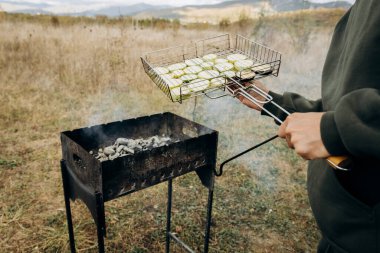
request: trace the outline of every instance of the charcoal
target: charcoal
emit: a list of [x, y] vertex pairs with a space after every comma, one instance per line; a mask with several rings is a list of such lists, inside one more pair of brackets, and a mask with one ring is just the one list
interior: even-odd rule
[[109, 155], [114, 155], [116, 152], [112, 146], [107, 146], [109, 147], [105, 147], [104, 150], [104, 154]]
[[90, 154], [100, 161], [113, 160], [121, 156], [124, 156], [130, 154], [134, 154], [137, 152], [144, 151], [148, 150], [152, 148], [156, 148], [165, 145], [167, 145], [169, 141], [172, 141], [170, 137], [153, 136], [146, 139], [141, 138], [137, 139], [130, 139], [121, 137], [116, 139], [115, 143], [113, 145], [98, 149], [98, 153], [93, 152], [95, 151], [90, 151]]
[[110, 155], [109, 158], [109, 160], [113, 160], [119, 157], [121, 155], [118, 153], [113, 154], [115, 155]]
[[119, 153], [123, 150], [125, 146], [123, 145], [121, 145], [117, 147], [116, 152]]
[[130, 140], [126, 138], [118, 138], [115, 143], [115, 144], [120, 145], [128, 145]]
[[128, 152], [129, 153], [134, 154], [134, 150], [126, 146], [124, 146], [124, 151]]

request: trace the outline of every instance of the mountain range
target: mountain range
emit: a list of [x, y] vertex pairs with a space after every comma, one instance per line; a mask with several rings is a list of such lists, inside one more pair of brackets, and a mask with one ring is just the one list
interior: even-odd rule
[[[253, 15], [260, 13], [269, 14], [287, 11], [292, 11], [304, 9], [325, 8], [348, 8], [352, 5], [348, 2], [342, 1], [333, 1], [325, 3], [316, 3], [306, 0], [233, 0], [211, 5], [190, 5], [179, 7], [174, 7], [166, 5], [153, 5], [142, 3], [130, 5], [106, 5], [96, 4], [92, 5], [84, 4], [73, 5], [65, 8], [45, 3], [16, 2], [3, 0], [0, 3], [0, 10], [8, 12], [13, 12], [35, 14], [73, 15], [74, 16], [88, 16], [105, 15], [110, 17], [127, 16], [145, 17], [168, 18], [176, 18], [190, 22], [195, 21], [202, 21], [205, 15], [209, 15], [218, 12], [228, 15], [244, 10]], [[189, 19], [189, 17], [194, 15], [199, 17]], [[219, 11], [226, 10], [223, 12]]]

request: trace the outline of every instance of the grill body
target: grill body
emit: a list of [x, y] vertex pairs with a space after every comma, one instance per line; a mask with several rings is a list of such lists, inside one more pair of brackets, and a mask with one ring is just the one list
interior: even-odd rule
[[[195, 170], [207, 169], [215, 166], [218, 133], [206, 127], [171, 113], [164, 113], [116, 122], [64, 132], [61, 135], [63, 158], [79, 180], [91, 191], [102, 193], [105, 201], [148, 187]], [[91, 155], [88, 151], [95, 151], [102, 146], [112, 145], [117, 138], [122, 137], [133, 139], [150, 137], [156, 135], [163, 135], [168, 136], [175, 141], [167, 145], [139, 152], [133, 155], [129, 155], [106, 161], [100, 162]], [[207, 185], [207, 174], [200, 172], [203, 183]]]
[[[203, 185], [209, 189], [209, 195], [204, 253], [208, 251], [208, 244], [211, 221], [211, 211], [214, 180], [214, 172], [216, 161], [217, 150], [218, 132], [196, 123], [171, 113], [163, 113], [100, 125], [68, 131], [61, 132], [62, 156], [61, 166], [71, 250], [75, 252], [74, 235], [71, 216], [70, 200], [81, 199], [89, 209], [97, 226], [99, 251], [104, 253], [104, 243], [103, 238], [106, 234], [104, 202], [120, 197], [168, 180], [170, 186], [173, 178], [183, 175], [192, 171], [196, 171]], [[112, 145], [116, 139], [122, 137], [131, 139], [148, 138], [157, 135], [164, 135], [170, 137], [173, 141], [166, 145], [139, 152], [111, 160], [101, 162], [88, 152], [96, 151], [101, 147]], [[174, 237], [170, 232], [171, 187], [168, 196], [168, 215], [167, 238]], [[169, 252], [169, 239], [167, 239], [167, 252]]]

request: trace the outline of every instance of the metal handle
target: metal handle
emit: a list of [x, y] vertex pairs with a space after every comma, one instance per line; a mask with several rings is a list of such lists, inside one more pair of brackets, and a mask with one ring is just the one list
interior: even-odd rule
[[[290, 113], [282, 107], [273, 101], [273, 98], [264, 91], [258, 87], [253, 84], [249, 86], [249, 90], [251, 90], [263, 98], [263, 100], [259, 100], [246, 91], [245, 87], [239, 84], [239, 88], [233, 91], [237, 95], [241, 95], [256, 105], [277, 121], [277, 122], [281, 124], [284, 122], [276, 116], [265, 108], [263, 107], [267, 103], [271, 103], [278, 108], [288, 115], [290, 115]], [[349, 157], [345, 156], [331, 156], [326, 159], [331, 166], [333, 168], [338, 170], [349, 171], [352, 169], [353, 162]]]
[[216, 96], [212, 96], [208, 94], [210, 93], [205, 92], [204, 95], [209, 98], [212, 99], [216, 99], [221, 98], [226, 96], [230, 96], [227, 94], [223, 94]]
[[353, 164], [354, 164], [351, 158], [346, 156], [331, 156], [326, 159], [329, 164], [335, 169], [339, 170], [348, 171], [352, 170]]
[[224, 165], [237, 158], [259, 147], [277, 138], [278, 136], [279, 135], [275, 135], [268, 139], [246, 150], [228, 159], [221, 163], [219, 170], [219, 172], [216, 171], [216, 168], [214, 168], [214, 171], [215, 175], [219, 177], [220, 176], [223, 174], [223, 169]]

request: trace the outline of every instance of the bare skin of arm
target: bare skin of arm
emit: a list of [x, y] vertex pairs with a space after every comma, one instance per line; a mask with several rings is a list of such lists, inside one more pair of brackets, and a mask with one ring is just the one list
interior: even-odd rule
[[[245, 105], [252, 109], [254, 109], [258, 111], [262, 111], [260, 110], [262, 109], [255, 104], [250, 101], [246, 98], [242, 96], [238, 96], [238, 99]], [[270, 92], [269, 91], [266, 86], [262, 83], [258, 81], [255, 81], [252, 83], [266, 93]], [[254, 97], [255, 99], [263, 101], [263, 97], [255, 92], [251, 91], [249, 91], [250, 95]]]
[[[320, 112], [316, 113], [294, 113], [287, 117], [285, 121], [281, 125], [278, 131], [278, 136], [285, 139], [289, 147], [295, 150], [298, 155], [305, 159], [310, 160], [321, 158], [326, 158], [330, 156], [323, 143], [321, 137], [320, 127], [321, 119], [324, 113]], [[242, 96], [238, 96], [238, 98], [242, 103], [250, 108], [260, 111], [262, 109]], [[260, 82], [255, 81], [254, 84], [267, 93], [270, 91]], [[262, 97], [251, 91], [250, 94], [257, 99], [262, 99]]]

